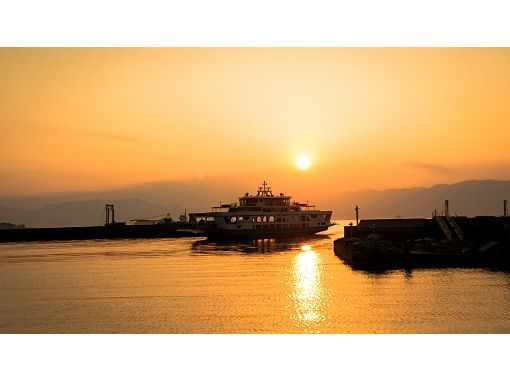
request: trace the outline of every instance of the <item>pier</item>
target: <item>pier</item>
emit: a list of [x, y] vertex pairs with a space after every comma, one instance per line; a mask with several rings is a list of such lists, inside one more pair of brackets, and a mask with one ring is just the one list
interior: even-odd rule
[[501, 267], [510, 268], [510, 218], [507, 214], [505, 201], [504, 216], [451, 216], [448, 212], [448, 201], [443, 215], [435, 215], [431, 218], [399, 219], [365, 219], [354, 225], [344, 226], [344, 237], [334, 241], [334, 253], [348, 264], [356, 268], [446, 267]]
[[183, 237], [192, 236], [201, 236], [199, 233], [191, 229], [190, 223], [181, 223], [177, 222], [167, 225], [163, 224], [147, 225], [128, 225], [122, 224], [99, 226], [75, 227], [41, 228], [30, 228], [8, 229], [0, 230], [0, 242], [42, 241], [59, 240], [111, 239], [157, 238]]
[[0, 229], [0, 242], [44, 241], [59, 240], [113, 239], [159, 238], [167, 238], [197, 236], [204, 236], [201, 232], [197, 230], [187, 221], [173, 221], [169, 218], [163, 219], [163, 223], [145, 224], [127, 224], [124, 222], [115, 222], [115, 214], [114, 205], [108, 203], [105, 208], [106, 221], [104, 225], [100, 226], [70, 227], [38, 228], [20, 228], [21, 226]]

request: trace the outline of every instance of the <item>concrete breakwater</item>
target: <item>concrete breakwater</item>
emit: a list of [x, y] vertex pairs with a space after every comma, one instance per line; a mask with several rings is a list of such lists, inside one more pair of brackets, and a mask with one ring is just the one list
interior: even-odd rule
[[112, 223], [102, 226], [74, 227], [44, 228], [0, 229], [0, 242], [33, 241], [68, 240], [101, 239], [130, 238], [159, 238], [174, 237], [197, 236], [197, 231], [193, 231], [190, 223], [174, 222], [172, 223], [166, 223], [150, 225], [127, 225], [123, 223]]
[[430, 267], [467, 266], [471, 267], [484, 266], [510, 267], [510, 218], [489, 216], [467, 217], [436, 216], [430, 219], [381, 219], [363, 220], [356, 226], [345, 226], [344, 231], [344, 238], [337, 239], [334, 243], [335, 254], [351, 266], [359, 268]]

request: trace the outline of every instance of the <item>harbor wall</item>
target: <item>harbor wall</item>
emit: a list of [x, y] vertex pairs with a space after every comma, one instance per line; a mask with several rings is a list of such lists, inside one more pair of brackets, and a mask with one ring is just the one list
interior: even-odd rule
[[[344, 234], [345, 238], [358, 238], [362, 239], [373, 233], [379, 235], [382, 239], [396, 241], [403, 241], [413, 239], [429, 238], [439, 240], [445, 239], [444, 235], [435, 219], [419, 218], [421, 219], [369, 219], [363, 220], [356, 226], [348, 226], [344, 227]], [[479, 242], [491, 240], [504, 241], [510, 225], [510, 217], [486, 216], [467, 217], [461, 216], [451, 217], [458, 225], [462, 231], [464, 236], [464, 240]]]
[[506, 268], [510, 267], [510, 217], [487, 216], [467, 217], [446, 217], [442, 216], [429, 219], [381, 219], [363, 220], [356, 226], [348, 226], [344, 227], [345, 237], [334, 241], [334, 253], [351, 266], [357, 268], [441, 267], [447, 266], [468, 267], [481, 267]]
[[177, 222], [175, 223], [148, 225], [126, 225], [122, 223], [118, 223], [101, 226], [79, 227], [41, 228], [5, 229], [0, 230], [0, 242], [33, 241], [68, 240], [101, 239], [132, 238], [159, 238], [174, 237], [197, 236], [197, 232], [192, 230], [190, 223], [181, 223]]
[[441, 236], [441, 232], [432, 219], [421, 218], [419, 219], [369, 219], [363, 220], [356, 226], [344, 226], [344, 234], [345, 238], [358, 238], [362, 239], [373, 233], [378, 235], [387, 240], [399, 241], [403, 241], [411, 239], [430, 238], [437, 238]]

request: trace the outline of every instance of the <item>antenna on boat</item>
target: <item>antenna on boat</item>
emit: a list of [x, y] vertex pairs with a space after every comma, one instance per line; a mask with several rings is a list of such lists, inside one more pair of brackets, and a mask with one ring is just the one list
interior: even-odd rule
[[273, 196], [272, 192], [271, 187], [267, 186], [268, 184], [265, 180], [262, 182], [262, 186], [258, 187], [257, 196], [265, 196], [263, 197]]

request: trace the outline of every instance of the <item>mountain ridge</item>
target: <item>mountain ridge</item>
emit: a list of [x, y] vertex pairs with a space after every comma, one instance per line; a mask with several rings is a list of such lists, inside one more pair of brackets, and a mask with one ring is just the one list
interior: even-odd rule
[[[212, 205], [224, 201], [233, 201], [237, 196], [246, 192], [246, 184], [238, 181], [202, 180], [150, 183], [116, 189], [93, 192], [49, 194], [38, 196], [0, 196], [0, 222], [7, 222], [36, 227], [83, 225], [95, 225], [104, 223], [104, 203], [115, 203], [116, 217], [117, 221], [153, 216], [169, 212], [175, 218], [186, 209], [190, 211], [198, 211], [209, 210]], [[311, 199], [321, 209], [333, 210], [333, 217], [337, 219], [354, 219], [354, 206], [359, 205], [361, 218], [426, 217], [430, 217], [435, 209], [441, 213], [445, 198], [450, 201], [450, 213], [461, 215], [501, 215], [503, 211], [502, 201], [510, 198], [510, 180], [484, 179], [472, 179], [451, 184], [438, 184], [428, 187], [418, 187], [338, 192], [331, 195], [315, 197]]]

